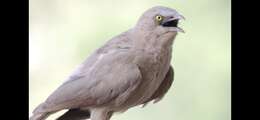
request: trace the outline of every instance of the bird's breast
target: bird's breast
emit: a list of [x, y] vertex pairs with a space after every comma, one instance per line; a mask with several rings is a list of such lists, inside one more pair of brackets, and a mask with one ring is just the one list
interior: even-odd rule
[[141, 84], [136, 91], [138, 99], [137, 104], [143, 104], [143, 102], [150, 98], [154, 92], [155, 92], [163, 80], [168, 70], [170, 65], [171, 55], [171, 51], [170, 49], [168, 50], [150, 52], [146, 52], [142, 54], [144, 56], [139, 56], [140, 61], [138, 63], [142, 73], [142, 79], [143, 77]]

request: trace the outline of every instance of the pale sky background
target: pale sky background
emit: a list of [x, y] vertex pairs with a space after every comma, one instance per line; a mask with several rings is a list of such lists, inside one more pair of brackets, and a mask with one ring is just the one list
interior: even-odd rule
[[[144, 108], [137, 107], [130, 109], [124, 113], [112, 116], [112, 120], [145, 120], [143, 119], [155, 120], [231, 120], [231, 20], [231, 7], [230, 0], [29, 0], [29, 100], [29, 116], [35, 107], [46, 99], [66, 78], [74, 69], [80, 63], [93, 51], [102, 45], [108, 40], [114, 36], [134, 26], [139, 17], [144, 11], [154, 6], [159, 5], [170, 7], [175, 9], [185, 16], [186, 20], [181, 22], [180, 26], [185, 30], [185, 34], [179, 33], [173, 45], [173, 55], [172, 64], [175, 70], [175, 80], [171, 88], [162, 101], [156, 104], [149, 104]], [[52, 120], [65, 111], [63, 111], [51, 116], [48, 120]]]

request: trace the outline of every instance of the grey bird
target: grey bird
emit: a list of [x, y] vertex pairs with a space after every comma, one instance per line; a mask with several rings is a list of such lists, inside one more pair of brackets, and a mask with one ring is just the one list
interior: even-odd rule
[[44, 120], [50, 115], [61, 110], [68, 109], [68, 111], [56, 120], [80, 120], [89, 118], [92, 120], [109, 120], [114, 112], [123, 112], [132, 107], [140, 105], [145, 105], [151, 101], [157, 102], [162, 99], [172, 84], [173, 80], [173, 68], [170, 64], [172, 51], [172, 44], [178, 32], [185, 32], [177, 26], [179, 21], [185, 18], [175, 10], [167, 7], [159, 6], [155, 6], [144, 12], [135, 26], [127, 31], [120, 34], [106, 42], [103, 46], [92, 53], [71, 75], [63, 84], [59, 87], [42, 103], [33, 111], [33, 114], [30, 120]]

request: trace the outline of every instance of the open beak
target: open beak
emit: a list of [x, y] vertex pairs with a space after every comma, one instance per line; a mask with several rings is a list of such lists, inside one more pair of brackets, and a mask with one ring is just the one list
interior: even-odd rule
[[184, 30], [182, 28], [178, 27], [178, 24], [179, 20], [185, 20], [185, 18], [181, 15], [176, 15], [178, 16], [171, 17], [167, 19], [167, 18], [163, 21], [162, 21], [161, 25], [164, 27], [170, 27], [175, 31], [179, 32], [183, 32], [184, 34]]

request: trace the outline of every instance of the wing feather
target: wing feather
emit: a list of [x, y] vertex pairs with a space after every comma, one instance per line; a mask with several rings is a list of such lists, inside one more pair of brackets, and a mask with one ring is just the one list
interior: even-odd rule
[[168, 71], [163, 81], [159, 87], [151, 97], [150, 99], [149, 99], [145, 102], [144, 102], [142, 107], [145, 107], [150, 101], [154, 100], [153, 104], [154, 103], [156, 103], [160, 101], [168, 91], [170, 88], [174, 80], [174, 71], [172, 66], [170, 66]]
[[142, 78], [142, 76], [138, 66], [132, 62], [135, 58], [135, 55], [130, 52], [126, 52], [125, 50], [113, 50], [115, 51], [104, 53], [106, 54], [99, 55], [96, 58], [92, 56], [95, 60], [91, 67], [84, 65], [80, 66], [73, 74], [68, 81], [63, 84], [55, 91], [51, 94], [42, 106], [40, 110], [45, 112], [48, 111], [55, 111], [63, 109], [74, 108], [85, 106], [92, 106], [101, 105], [107, 103], [111, 100], [116, 98], [116, 97], [124, 95], [125, 100], [118, 100], [119, 104], [125, 101], [130, 94], [131, 93], [125, 94], [125, 91], [129, 92], [130, 90], [133, 91], [140, 82]]

